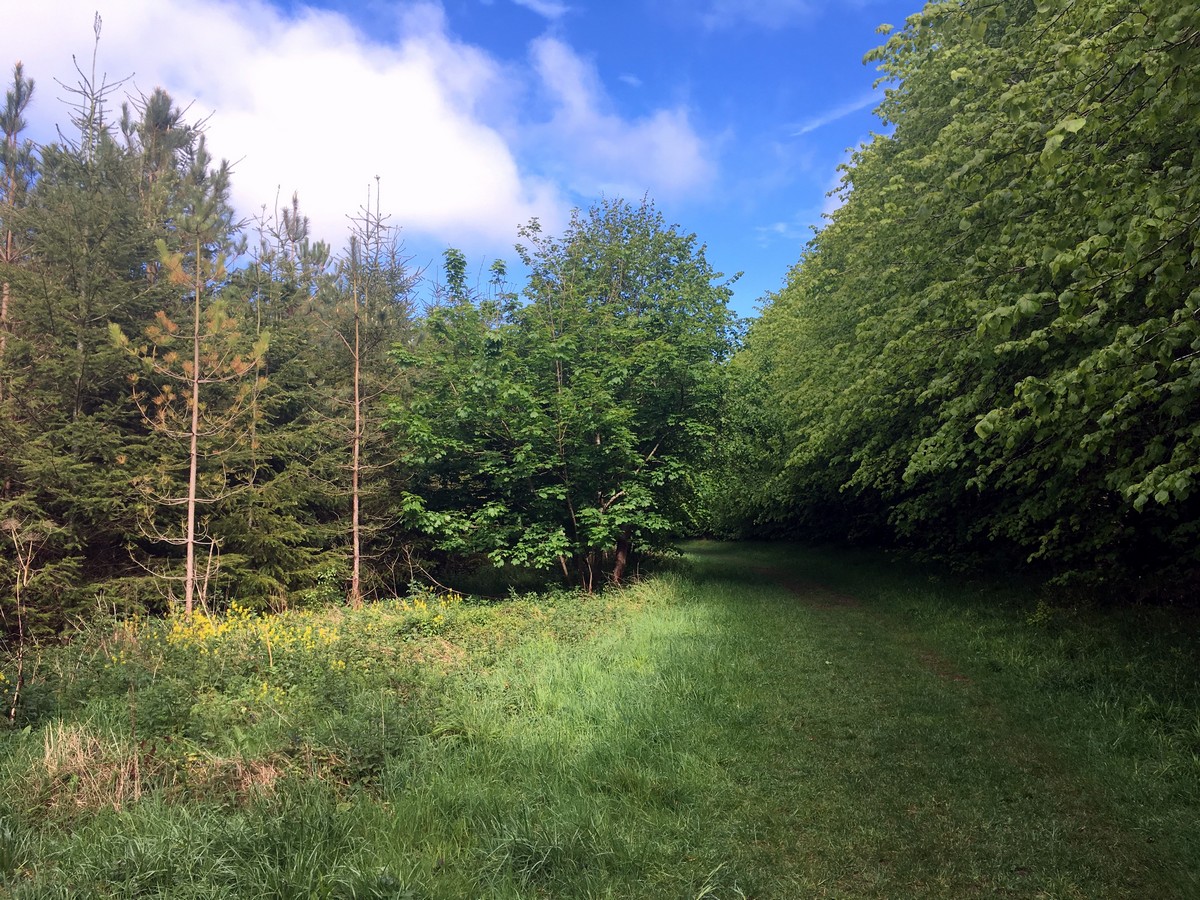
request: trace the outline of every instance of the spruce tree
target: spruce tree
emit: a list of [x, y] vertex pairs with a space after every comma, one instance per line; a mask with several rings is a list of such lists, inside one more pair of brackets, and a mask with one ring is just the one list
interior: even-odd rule
[[331, 602], [348, 569], [342, 554], [343, 499], [341, 492], [343, 447], [335, 416], [328, 409], [337, 372], [329, 360], [330, 336], [317, 298], [329, 293], [333, 261], [328, 245], [310, 238], [308, 221], [294, 195], [289, 206], [258, 218], [249, 262], [233, 274], [222, 295], [246, 320], [246, 333], [270, 331], [270, 345], [261, 368], [267, 382], [252, 397], [255, 413], [248, 421], [250, 433], [237, 452], [242, 488], [221, 506], [212, 524], [223, 540], [222, 565], [243, 603], [266, 603], [278, 607], [290, 602]]
[[136, 424], [123, 407], [131, 363], [108, 342], [107, 325], [138, 320], [149, 293], [141, 273], [151, 243], [129, 198], [137, 195], [129, 155], [113, 139], [105, 123], [105, 102], [114, 87], [94, 73], [79, 72], [79, 84], [70, 90], [73, 130], [23, 161], [26, 173], [36, 164], [37, 179], [25, 182], [20, 204], [8, 209], [19, 257], [4, 269], [9, 288], [4, 354], [0, 367], [5, 392], [0, 409], [5, 510], [0, 517], [56, 538], [40, 544], [36, 559], [40, 574], [24, 585], [25, 623], [35, 633], [56, 631], [95, 602], [98, 584], [133, 574], [126, 546], [132, 527], [128, 468], [138, 437]]
[[383, 534], [384, 515], [370, 516], [368, 507], [383, 499], [382, 480], [394, 463], [382, 437], [382, 423], [388, 393], [396, 388], [398, 373], [388, 351], [410, 328], [412, 320], [411, 292], [418, 276], [410, 270], [397, 235], [381, 213], [377, 183], [373, 210], [370, 196], [353, 223], [348, 246], [338, 265], [329, 322], [342, 348], [346, 382], [336, 401], [343, 411], [347, 459], [345, 464], [347, 492], [350, 506], [349, 539], [350, 570], [347, 601], [353, 606], [361, 606], [366, 595], [364, 573], [369, 541]]

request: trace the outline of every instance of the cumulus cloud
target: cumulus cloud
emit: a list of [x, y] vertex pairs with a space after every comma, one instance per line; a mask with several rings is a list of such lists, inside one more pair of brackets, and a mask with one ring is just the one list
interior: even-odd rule
[[[104, 16], [99, 59], [112, 78], [133, 73], [132, 85], [145, 94], [161, 84], [180, 102], [195, 101], [190, 118], [209, 116], [209, 147], [235, 162], [234, 201], [244, 214], [299, 190], [302, 205], [320, 235], [340, 244], [347, 216], [366, 200], [368, 186], [380, 177], [384, 206], [404, 228], [445, 240], [469, 237], [508, 242], [519, 224], [534, 215], [554, 218], [566, 203], [555, 185], [524, 173], [501, 133], [477, 114], [491, 92], [502, 90], [504, 74], [488, 55], [449, 36], [440, 6], [413, 4], [399, 21], [400, 41], [390, 45], [373, 42], [338, 14], [303, 8], [290, 17], [260, 0], [170, 0], [128, 0]], [[63, 0], [54, 4], [30, 5], [7, 29], [6, 39], [25, 53], [27, 71], [40, 79], [39, 115], [61, 121], [63, 111], [47, 101], [56, 87], [46, 75], [51, 72], [66, 82], [64, 59], [72, 49], [90, 59], [93, 0]]]
[[[632, 121], [614, 113], [595, 71], [562, 42], [544, 37], [532, 45], [528, 69], [502, 63], [480, 48], [461, 41], [450, 32], [441, 6], [434, 2], [408, 3], [397, 14], [395, 36], [384, 42], [359, 31], [341, 14], [304, 7], [287, 14], [264, 0], [126, 0], [104, 14], [98, 66], [110, 82], [132, 74], [126, 88], [146, 93], [161, 85], [181, 104], [191, 103], [189, 121], [207, 117], [210, 149], [235, 163], [234, 200], [243, 215], [297, 192], [317, 234], [340, 246], [347, 222], [380, 176], [383, 207], [405, 231], [444, 243], [485, 242], [490, 252], [511, 243], [517, 225], [536, 215], [552, 229], [565, 220], [565, 211], [582, 193], [584, 204], [599, 191], [675, 194], [702, 186], [712, 172], [705, 147], [682, 108], [662, 109]], [[67, 112], [54, 98], [66, 95], [54, 81], [75, 82], [70, 57], [75, 52], [83, 69], [90, 70], [94, 0], [60, 0], [28, 6], [5, 23], [3, 44], [21, 56], [39, 88], [30, 116], [34, 138], [50, 141]], [[555, 0], [515, 0], [548, 17], [567, 7]]]
[[686, 108], [660, 109], [643, 118], [628, 121], [615, 114], [593, 66], [578, 57], [565, 43], [550, 36], [536, 40], [531, 48], [534, 65], [554, 109], [550, 122], [538, 129], [538, 138], [552, 152], [551, 163], [566, 164], [571, 187], [578, 193], [589, 195], [600, 192], [630, 196], [648, 192], [658, 197], [673, 197], [705, 187], [716, 173], [703, 141], [691, 125]]

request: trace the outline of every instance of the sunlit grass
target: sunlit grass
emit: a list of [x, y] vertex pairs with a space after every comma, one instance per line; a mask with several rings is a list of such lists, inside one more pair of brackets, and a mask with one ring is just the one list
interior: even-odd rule
[[[366, 608], [263, 616], [239, 609], [206, 623], [131, 623], [99, 630], [41, 663], [44, 680], [28, 727], [0, 734], [0, 896], [325, 897], [680, 897], [1186, 897], [1196, 895], [1196, 761], [1182, 728], [1197, 708], [1185, 682], [1186, 643], [1176, 634], [1160, 655], [1075, 613], [1022, 601], [1005, 605], [863, 558], [814, 555], [789, 548], [693, 547], [691, 571], [658, 576], [627, 591], [591, 597], [564, 594], [487, 604], [431, 595]], [[1104, 652], [1104, 661], [1076, 658], [1081, 646]]]

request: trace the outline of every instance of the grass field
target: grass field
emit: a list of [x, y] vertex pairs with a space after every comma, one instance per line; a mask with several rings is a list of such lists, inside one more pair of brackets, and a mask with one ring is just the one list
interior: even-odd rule
[[1200, 708], [1195, 621], [1180, 612], [1082, 610], [897, 570], [879, 559], [782, 547], [697, 544], [683, 565], [628, 590], [593, 597], [559, 594], [489, 604], [432, 596], [345, 610], [263, 616], [235, 610], [221, 621], [110, 624], [42, 657], [23, 723], [0, 734], [0, 896], [441, 898], [1200, 897]]

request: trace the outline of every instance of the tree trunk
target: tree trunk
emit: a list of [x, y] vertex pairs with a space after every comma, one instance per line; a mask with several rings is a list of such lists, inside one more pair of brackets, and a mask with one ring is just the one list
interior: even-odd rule
[[632, 552], [632, 542], [627, 536], [623, 536], [616, 541], [614, 568], [611, 577], [611, 584], [621, 586]]
[[87, 372], [86, 323], [88, 319], [88, 306], [85, 286], [80, 291], [75, 347], [76, 353], [76, 372], [74, 382], [74, 391], [72, 421], [77, 422], [82, 416], [82, 401]]
[[[2, 366], [6, 351], [8, 331], [8, 318], [10, 287], [8, 281], [4, 281], [0, 288], [0, 366]], [[4, 379], [0, 373], [0, 400], [4, 399]]]
[[[6, 279], [0, 287], [0, 365], [2, 365], [6, 354], [9, 324], [10, 282]], [[5, 239], [4, 262], [9, 265], [14, 264], [15, 258], [13, 241], [14, 237], [11, 230], [6, 232]], [[0, 400], [4, 399], [4, 381], [0, 376]], [[10, 196], [12, 189], [10, 183]]]
[[581, 589], [590, 594], [595, 590], [595, 575], [598, 559], [595, 551], [577, 554], [576, 559], [577, 571]]
[[202, 282], [200, 274], [200, 247], [197, 241], [197, 272], [195, 280], [193, 330], [193, 368], [191, 380], [191, 407], [188, 493], [186, 506], [185, 541], [186, 558], [185, 565], [185, 615], [190, 618], [193, 612], [196, 582], [196, 517], [198, 486], [198, 446], [200, 406], [201, 356], [201, 302]]
[[363, 410], [361, 384], [361, 348], [360, 311], [355, 297], [353, 371], [353, 390], [354, 394], [353, 407], [354, 421], [352, 447], [352, 566], [350, 595], [349, 599], [352, 607], [357, 609], [362, 606], [361, 566], [360, 476], [363, 428]]
[[21, 692], [24, 685], [24, 667], [26, 644], [26, 638], [21, 596], [22, 580], [27, 582], [29, 578], [29, 566], [22, 563], [23, 572], [19, 572], [17, 583], [15, 587], [16, 601], [16, 615], [18, 634], [17, 638], [15, 679], [7, 718], [10, 724], [14, 723], [19, 705]]

